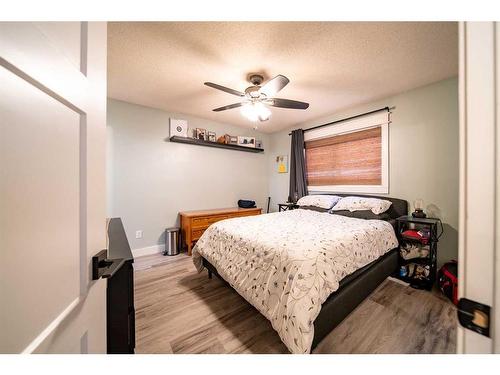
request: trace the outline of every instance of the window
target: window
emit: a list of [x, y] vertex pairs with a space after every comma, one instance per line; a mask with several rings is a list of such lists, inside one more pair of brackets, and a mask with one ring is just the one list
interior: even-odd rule
[[305, 133], [306, 177], [309, 191], [322, 191], [364, 193], [388, 193], [388, 112], [384, 112], [371, 115], [312, 130]]

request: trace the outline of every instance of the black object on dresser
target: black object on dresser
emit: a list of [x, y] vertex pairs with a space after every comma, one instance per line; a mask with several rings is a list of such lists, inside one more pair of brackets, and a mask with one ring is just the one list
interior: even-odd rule
[[108, 279], [107, 292], [107, 354], [133, 354], [135, 349], [135, 320], [134, 297], [133, 260], [132, 254], [124, 229], [121, 218], [111, 218], [108, 224], [108, 257], [112, 259], [122, 258], [124, 261], [121, 267]]
[[436, 280], [437, 268], [437, 244], [439, 239], [443, 232], [443, 227], [440, 219], [428, 218], [417, 218], [410, 216], [402, 216], [396, 219], [397, 223], [397, 233], [399, 244], [399, 263], [398, 278], [409, 283], [414, 288], [431, 290]]

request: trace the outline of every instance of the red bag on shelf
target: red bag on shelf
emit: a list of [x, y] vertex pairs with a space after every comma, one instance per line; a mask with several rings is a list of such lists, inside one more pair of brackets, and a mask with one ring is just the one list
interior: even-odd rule
[[402, 236], [408, 238], [418, 240], [422, 242], [423, 244], [427, 244], [429, 240], [429, 238], [422, 235], [419, 231], [415, 230], [407, 230], [402, 232]]

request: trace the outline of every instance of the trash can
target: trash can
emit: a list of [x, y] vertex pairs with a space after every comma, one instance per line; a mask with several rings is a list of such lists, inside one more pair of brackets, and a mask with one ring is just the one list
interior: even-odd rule
[[168, 256], [178, 255], [179, 253], [179, 228], [177, 227], [173, 227], [171, 228], [167, 228], [165, 231], [165, 248], [164, 255], [170, 255]]

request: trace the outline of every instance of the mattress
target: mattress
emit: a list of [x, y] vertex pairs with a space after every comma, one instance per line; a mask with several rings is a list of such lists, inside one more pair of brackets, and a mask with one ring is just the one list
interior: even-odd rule
[[293, 210], [279, 213], [225, 220], [214, 224], [208, 228], [193, 249], [193, 261], [200, 272], [203, 268], [202, 257], [211, 263], [222, 277], [241, 295], [271, 321], [273, 327], [292, 353], [310, 353], [314, 333], [314, 321], [327, 297], [339, 288], [340, 282], [360, 268], [364, 267], [398, 245], [394, 231], [389, 223], [379, 220], [366, 220], [306, 210]]

